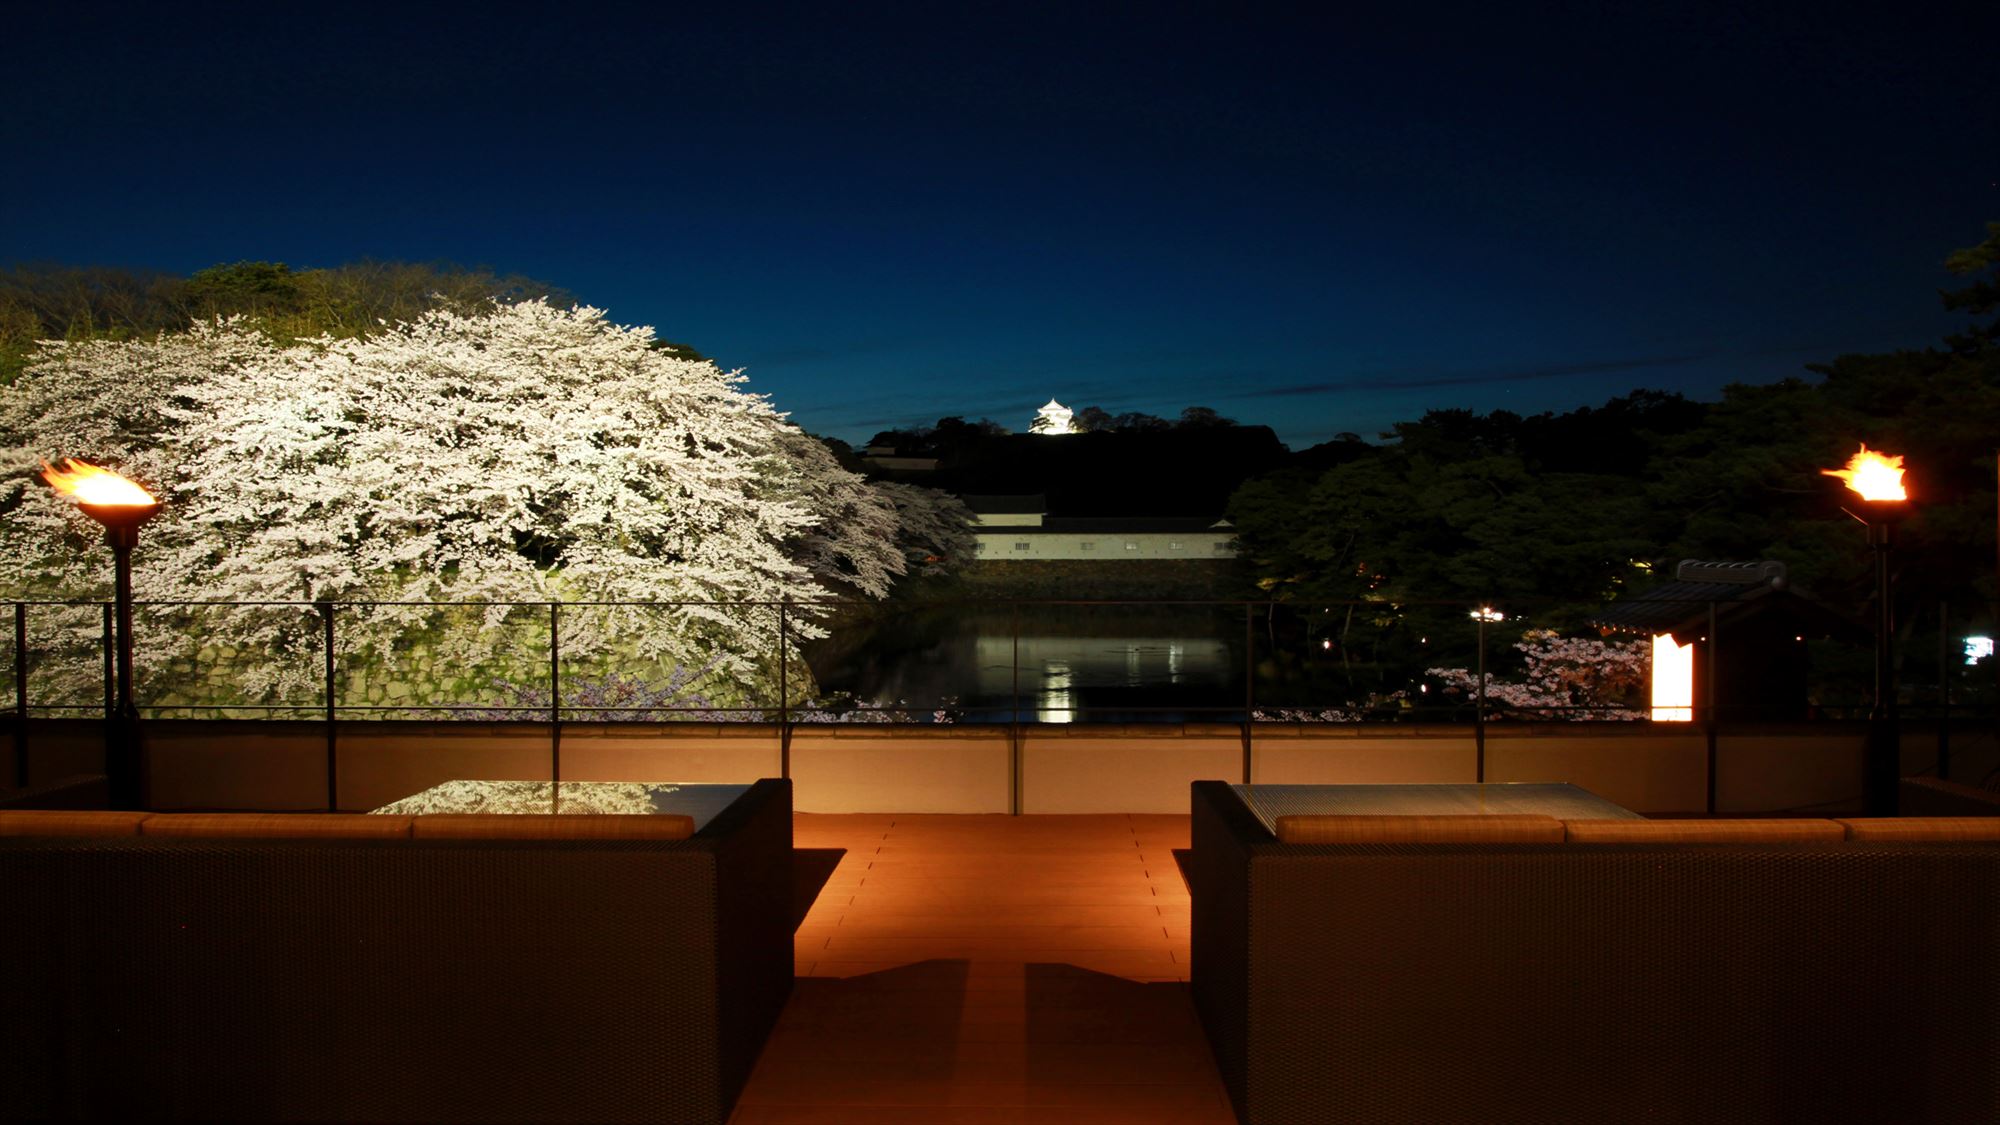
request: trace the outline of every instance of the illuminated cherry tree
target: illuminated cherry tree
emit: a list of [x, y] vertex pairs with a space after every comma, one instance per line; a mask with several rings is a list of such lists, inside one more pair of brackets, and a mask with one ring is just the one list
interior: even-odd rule
[[[1650, 664], [1649, 642], [1616, 642], [1585, 638], [1564, 638], [1549, 630], [1531, 630], [1513, 647], [1523, 655], [1524, 673], [1521, 680], [1503, 680], [1488, 672], [1484, 694], [1487, 706], [1518, 718], [1567, 720], [1582, 719], [1640, 720], [1650, 718], [1650, 711], [1630, 706], [1631, 702], [1644, 696]], [[1479, 693], [1478, 674], [1461, 668], [1429, 668], [1426, 673], [1440, 681], [1447, 692], [1471, 698]]]
[[[747, 689], [770, 675], [778, 614], [753, 602], [807, 602], [836, 593], [881, 596], [930, 541], [967, 522], [955, 500], [881, 490], [844, 469], [733, 373], [656, 349], [651, 329], [613, 326], [599, 310], [522, 302], [473, 316], [439, 311], [356, 340], [324, 338], [280, 347], [244, 320], [214, 323], [144, 341], [52, 344], [0, 398], [6, 501], [0, 516], [0, 583], [45, 597], [102, 597], [102, 550], [84, 519], [32, 481], [40, 458], [66, 455], [111, 464], [152, 487], [168, 505], [143, 542], [137, 594], [143, 600], [501, 602], [564, 601], [563, 649], [694, 668]], [[523, 656], [522, 611], [495, 604], [474, 614], [476, 627], [446, 624], [431, 605], [342, 609], [341, 652], [394, 663], [420, 637], [433, 657], [471, 667]], [[237, 645], [281, 655], [311, 648], [317, 613], [297, 606], [212, 615], [205, 624]], [[246, 670], [242, 689], [251, 696], [305, 697], [315, 682], [311, 661], [276, 659]], [[646, 613], [582, 602], [670, 602]], [[799, 634], [814, 635], [810, 607], [791, 612]]]

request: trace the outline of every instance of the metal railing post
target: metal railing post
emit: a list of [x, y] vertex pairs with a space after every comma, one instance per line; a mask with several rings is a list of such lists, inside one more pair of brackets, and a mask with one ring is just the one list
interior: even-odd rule
[[1254, 619], [1254, 606], [1250, 603], [1244, 603], [1244, 658], [1245, 662], [1244, 707], [1241, 734], [1241, 776], [1243, 785], [1252, 782], [1255, 666]]
[[1719, 662], [1719, 636], [1716, 602], [1712, 600], [1707, 605], [1706, 659], [1703, 672], [1703, 719], [1705, 728], [1705, 806], [1707, 815], [1713, 817], [1717, 810], [1718, 768], [1718, 735], [1717, 666]]
[[1937, 778], [1948, 781], [1950, 773], [1951, 679], [1950, 675], [1949, 604], [1946, 599], [1940, 599], [1938, 605], [1938, 673], [1940, 696], [1937, 743]]
[[1020, 602], [1014, 599], [1010, 604], [1011, 672], [1012, 677], [1009, 733], [1010, 755], [1010, 810], [1015, 815], [1022, 814], [1023, 759], [1020, 684]]
[[551, 601], [549, 607], [550, 646], [549, 669], [549, 692], [550, 696], [549, 717], [551, 729], [551, 788], [552, 802], [559, 802], [559, 791], [561, 779], [561, 718], [559, 602]]
[[14, 605], [14, 634], [15, 660], [14, 677], [16, 722], [15, 731], [15, 783], [17, 788], [27, 788], [29, 775], [28, 758], [28, 695], [29, 655], [27, 645], [27, 604], [17, 601]]
[[1486, 640], [1487, 624], [1484, 607], [1491, 603], [1481, 602], [1481, 612], [1476, 616], [1476, 680], [1474, 733], [1475, 737], [1475, 781], [1484, 784], [1486, 770], [1485, 721], [1484, 708], [1486, 693]]
[[778, 605], [779, 623], [779, 728], [781, 759], [781, 778], [790, 779], [791, 755], [790, 751], [791, 733], [789, 698], [788, 663], [789, 659], [788, 616], [789, 595], [785, 595]]
[[103, 615], [104, 697], [104, 711], [107, 722], [114, 717], [116, 710], [116, 643], [114, 631], [114, 606], [108, 601], [102, 605]]
[[335, 643], [335, 607], [332, 601], [324, 600], [316, 604], [322, 618], [324, 723], [327, 806], [329, 811], [338, 811], [337, 737], [336, 709], [337, 701]]

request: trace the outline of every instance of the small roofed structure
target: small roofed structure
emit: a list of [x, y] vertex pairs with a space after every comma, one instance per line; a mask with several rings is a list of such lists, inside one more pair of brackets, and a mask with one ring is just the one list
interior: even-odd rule
[[1851, 619], [1791, 590], [1783, 562], [1716, 562], [1688, 559], [1677, 564], [1675, 580], [1609, 606], [1589, 622], [1605, 633], [1644, 636], [1653, 640], [1653, 718], [1658, 721], [1686, 721], [1705, 717], [1712, 701], [1717, 720], [1789, 720], [1809, 717], [1807, 640], [1830, 637], [1866, 641], [1869, 632]]

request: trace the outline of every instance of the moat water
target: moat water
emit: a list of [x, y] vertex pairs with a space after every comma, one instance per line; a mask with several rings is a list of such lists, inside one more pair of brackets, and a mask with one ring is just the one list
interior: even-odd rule
[[905, 709], [913, 720], [942, 716], [960, 722], [1027, 722], [1234, 721], [1243, 715], [1242, 617], [1211, 606], [1033, 606], [1019, 607], [932, 607], [882, 618], [861, 633], [860, 643], [825, 643], [806, 649], [820, 688], [870, 706]]

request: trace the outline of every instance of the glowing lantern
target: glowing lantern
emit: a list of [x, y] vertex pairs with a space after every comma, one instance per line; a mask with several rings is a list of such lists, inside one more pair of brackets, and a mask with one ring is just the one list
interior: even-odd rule
[[1839, 478], [1862, 499], [1871, 502], [1908, 500], [1908, 496], [1903, 483], [1904, 459], [1901, 455], [1887, 455], [1869, 450], [1864, 443], [1843, 469], [1821, 470], [1823, 475]]
[[1889, 559], [1895, 525], [1909, 515], [1908, 495], [1903, 483], [1903, 457], [1872, 452], [1864, 444], [1843, 470], [1821, 470], [1826, 475], [1841, 479], [1855, 495], [1844, 500], [1841, 509], [1867, 527], [1876, 578], [1876, 643], [1873, 703], [1863, 769], [1864, 807], [1869, 816], [1893, 815], [1896, 810], [1901, 755], [1895, 692], [1893, 648], [1894, 618]]
[[1686, 645], [1677, 644], [1671, 633], [1652, 636], [1651, 685], [1651, 718], [1655, 721], [1689, 722], [1693, 720], [1694, 662], [1694, 646], [1692, 642]]
[[61, 470], [43, 463], [42, 478], [61, 494], [74, 498], [82, 511], [103, 526], [114, 557], [115, 663], [115, 694], [107, 721], [105, 762], [112, 807], [122, 809], [144, 808], [144, 771], [133, 687], [133, 602], [131, 556], [136, 545], [140, 526], [160, 512], [162, 504], [141, 486], [108, 469], [72, 458], [64, 460]]
[[157, 507], [159, 502], [141, 486], [117, 473], [93, 464], [67, 457], [62, 470], [43, 463], [41, 474], [44, 480], [62, 494], [74, 497], [85, 510], [101, 507]]

